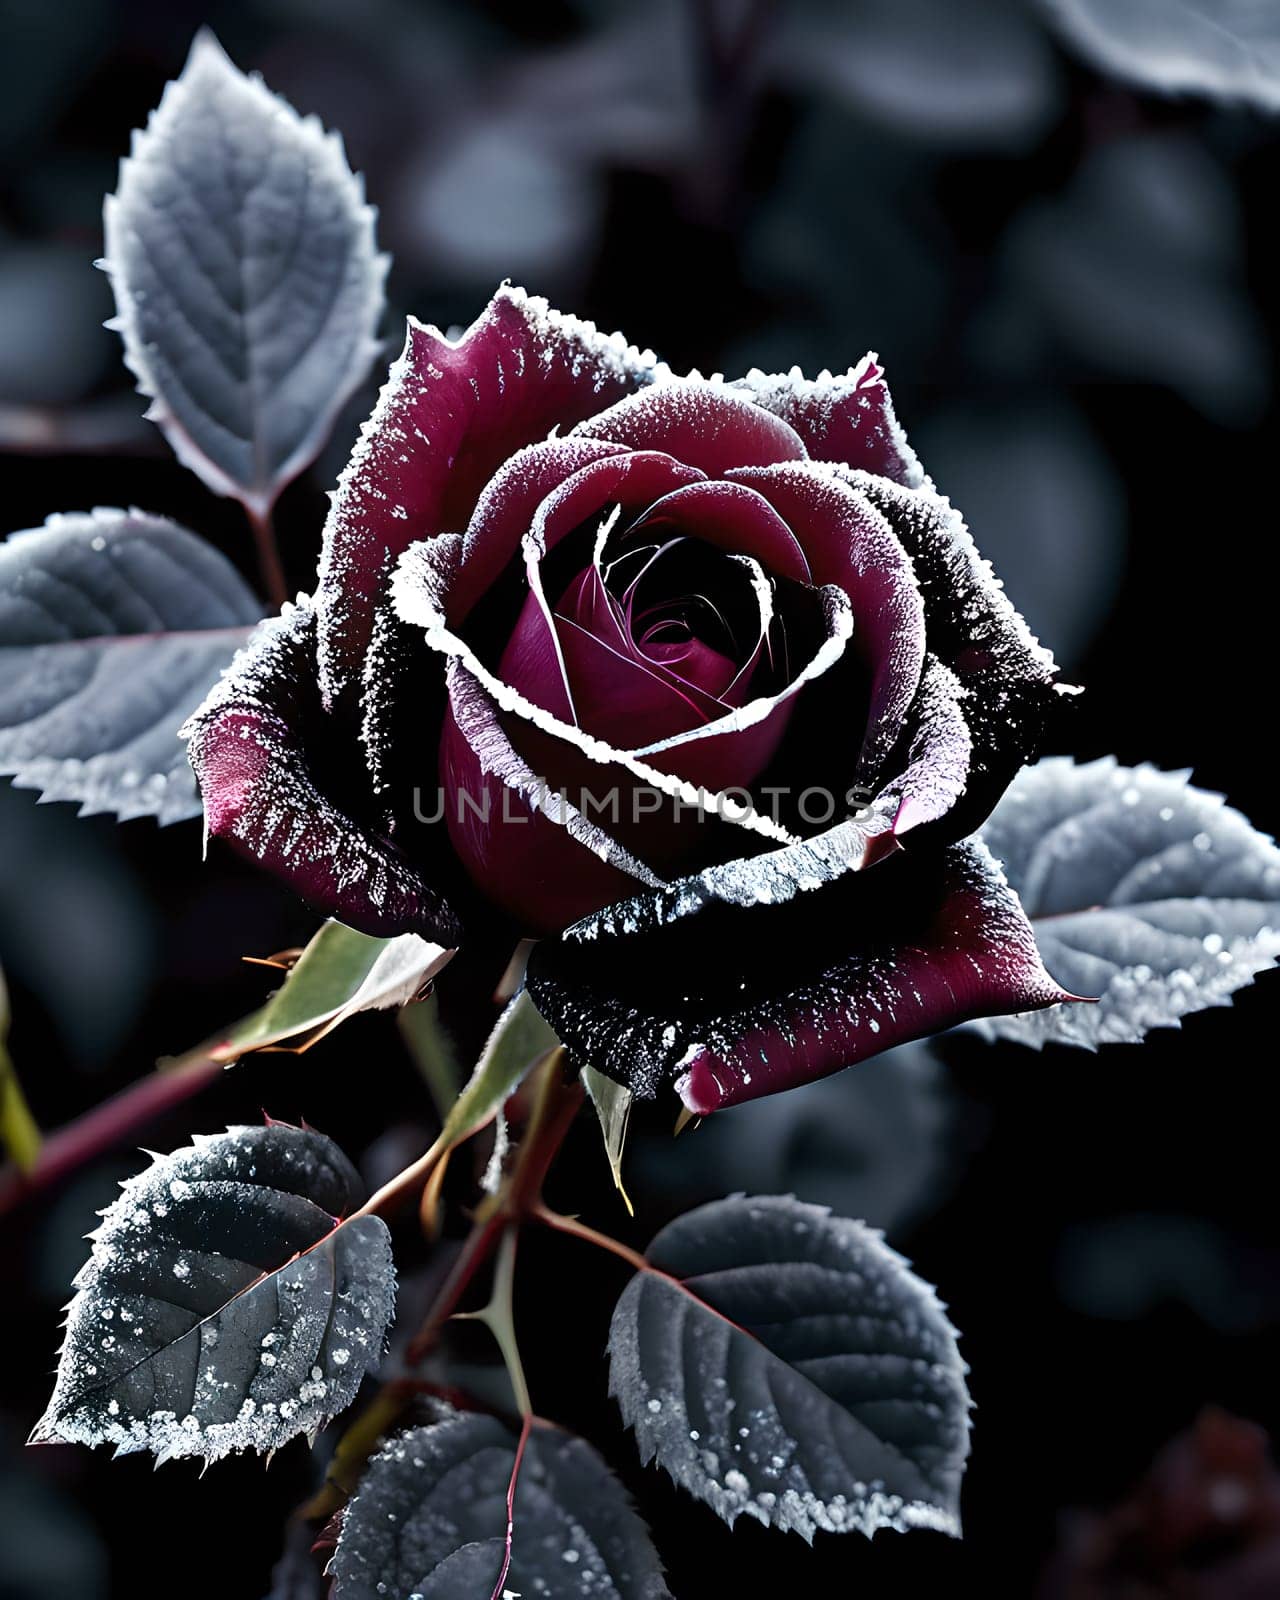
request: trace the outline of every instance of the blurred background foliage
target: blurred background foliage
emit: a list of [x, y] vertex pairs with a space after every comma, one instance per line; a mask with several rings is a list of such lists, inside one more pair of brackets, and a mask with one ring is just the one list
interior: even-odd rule
[[[1278, 820], [1270, 748], [1276, 560], [1272, 456], [1277, 313], [1280, 50], [1218, 58], [1164, 37], [1161, 8], [1116, 0], [1117, 39], [1097, 49], [1090, 0], [552, 0], [534, 5], [413, 0], [169, 0], [0, 0], [0, 457], [5, 532], [95, 504], [136, 504], [180, 518], [253, 570], [235, 507], [211, 499], [170, 460], [121, 366], [99, 254], [101, 203], [129, 141], [207, 21], [236, 60], [343, 135], [393, 256], [388, 355], [406, 310], [443, 326], [468, 323], [503, 277], [701, 371], [844, 368], [877, 349], [925, 468], [963, 510], [1015, 601], [1087, 693], [1060, 736], [1063, 749], [1187, 766], [1271, 831]], [[930, 1582], [1022, 1594], [1070, 1579], [1070, 1596], [1175, 1592], [1110, 1588], [1113, 1544], [1087, 1558], [1064, 1508], [1120, 1503], [1164, 1443], [1214, 1401], [1280, 1432], [1274, 1377], [1280, 1272], [1264, 1073], [1275, 1056], [1264, 988], [1134, 1052], [1025, 1054], [960, 1038], [909, 1050], [681, 1136], [640, 1115], [629, 1159], [639, 1241], [686, 1204], [737, 1188], [794, 1192], [882, 1225], [951, 1302], [978, 1402], [965, 1542], [820, 1539], [813, 1553], [753, 1526], [729, 1532], [636, 1464], [602, 1387], [608, 1292], [580, 1279], [578, 1259], [531, 1242], [526, 1270], [546, 1286], [526, 1332], [542, 1410], [590, 1433], [625, 1471], [684, 1597], [830, 1579], [873, 1595]], [[0, 789], [0, 959], [12, 997], [11, 1049], [40, 1122], [54, 1127], [260, 1000], [263, 976], [238, 960], [305, 940], [313, 922], [277, 888], [222, 855], [203, 868], [198, 828], [90, 820]], [[171, 1546], [186, 1596], [265, 1594], [285, 1517], [310, 1483], [305, 1453], [195, 1473], [18, 1446], [42, 1405], [60, 1304], [86, 1249], [80, 1236], [137, 1158], [124, 1149], [0, 1224], [7, 1355], [0, 1374], [0, 1598], [166, 1594], [160, 1551]], [[262, 1058], [147, 1135], [160, 1148], [267, 1108], [336, 1132], [373, 1172], [421, 1146], [431, 1106], [384, 1022], [364, 1018], [305, 1058]], [[309, 587], [328, 488], [374, 395], [360, 394], [315, 471], [286, 493], [279, 518], [292, 580]], [[575, 1136], [554, 1200], [624, 1228], [589, 1127]], [[446, 983], [463, 1031], [485, 1032], [493, 976], [460, 962]], [[1213, 1423], [1183, 1447], [1206, 1472], [1235, 1470], [1237, 1436]], [[1248, 1537], [1268, 1546], [1274, 1483], [1263, 1454], [1251, 1464]]]

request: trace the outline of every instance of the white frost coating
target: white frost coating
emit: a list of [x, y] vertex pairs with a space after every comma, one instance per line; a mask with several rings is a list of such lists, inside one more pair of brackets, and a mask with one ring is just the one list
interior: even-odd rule
[[[721, 434], [743, 422], [772, 431], [777, 445], [786, 443], [788, 459], [804, 460], [807, 454], [802, 439], [781, 417], [755, 402], [753, 398], [725, 384], [718, 373], [708, 380], [695, 370], [683, 377], [663, 368], [646, 387], [615, 402], [611, 407], [576, 424], [569, 436], [618, 441], [637, 449], [664, 449], [662, 436], [652, 437], [648, 426], [654, 406], [661, 405], [661, 427], [687, 428], [699, 442], [700, 452], [714, 447]], [[638, 413], [639, 429], [634, 425]]]
[[[218, 494], [235, 496], [259, 515], [268, 511], [282, 487], [314, 460], [341, 408], [363, 378], [380, 348], [374, 332], [382, 312], [388, 257], [375, 251], [373, 208], [366, 204], [363, 182], [348, 166], [341, 138], [235, 67], [208, 28], [199, 31], [180, 78], [170, 83], [120, 168], [117, 191], [104, 206], [105, 269], [112, 282], [127, 364], [178, 458]], [[281, 277], [280, 239], [292, 226], [300, 248], [282, 264], [298, 281]], [[183, 209], [194, 206], [218, 249], [195, 250], [200, 235]], [[244, 177], [236, 162], [250, 148], [259, 170], [254, 184], [237, 193]], [[208, 197], [189, 176], [197, 168], [228, 213], [208, 215]], [[182, 339], [165, 335], [185, 323]]]
[[877, 772], [897, 739], [916, 692], [924, 662], [926, 631], [925, 607], [914, 562], [883, 513], [835, 474], [822, 470], [822, 464], [785, 462], [769, 466], [734, 469], [732, 480], [768, 496], [769, 489], [800, 497], [800, 503], [789, 513], [798, 521], [811, 513], [840, 522], [847, 544], [833, 561], [828, 553], [826, 563], [847, 569], [826, 574], [847, 582], [855, 594], [866, 576], [891, 583], [891, 597], [860, 621], [864, 634], [877, 641], [867, 663], [873, 670], [873, 715], [863, 737], [860, 765], [863, 775]]
[[[968, 1398], [954, 1330], [932, 1288], [915, 1276], [877, 1230], [787, 1197], [736, 1196], [684, 1215], [657, 1236], [647, 1253], [658, 1273], [638, 1273], [619, 1299], [610, 1330], [610, 1388], [635, 1436], [642, 1462], [656, 1459], [678, 1485], [710, 1505], [731, 1526], [742, 1514], [811, 1539], [818, 1530], [839, 1533], [927, 1527], [958, 1536], [958, 1490], [968, 1446]], [[893, 1391], [902, 1404], [865, 1423], [851, 1394], [877, 1398], [876, 1369], [891, 1362], [905, 1373]], [[785, 1340], [798, 1302], [810, 1327], [792, 1360], [775, 1354], [770, 1340]], [[742, 1237], [753, 1240], [750, 1265], [741, 1262]]]
[[962, 710], [966, 695], [954, 673], [930, 655], [927, 661], [916, 700], [916, 728], [907, 753], [907, 764], [903, 771], [883, 784], [882, 799], [897, 797], [901, 803], [894, 830], [899, 837], [913, 826], [945, 816], [966, 789], [972, 754], [972, 738]]
[[[345, 655], [348, 644], [362, 648], [365, 640], [355, 637], [348, 593], [359, 586], [357, 569], [368, 565], [371, 533], [366, 526], [366, 504], [388, 501], [385, 464], [393, 463], [419, 473], [440, 472], [430, 453], [438, 445], [414, 420], [447, 375], [426, 354], [432, 343], [456, 352], [481, 341], [503, 310], [516, 313], [529, 345], [508, 351], [517, 380], [525, 378], [532, 364], [549, 369], [560, 359], [573, 376], [589, 378], [598, 393], [609, 380], [645, 384], [669, 373], [651, 351], [636, 349], [618, 332], [602, 334], [593, 323], [552, 309], [545, 299], [504, 283], [479, 318], [455, 338], [410, 316], [403, 350], [391, 367], [372, 414], [363, 424], [352, 454], [339, 479], [324, 533], [316, 604], [321, 623], [319, 658], [322, 698], [327, 706], [344, 690], [354, 668]], [[414, 530], [423, 538], [446, 530], [431, 526]], [[484, 378], [506, 384], [500, 366], [497, 373], [486, 370]], [[462, 399], [457, 408], [465, 411], [468, 400]]]
[[463, 663], [455, 659], [448, 663], [446, 677], [452, 710], [460, 729], [485, 772], [519, 795], [531, 808], [561, 826], [575, 840], [603, 860], [651, 888], [664, 888], [664, 881], [596, 824], [590, 821], [559, 792], [551, 790], [532, 770], [513, 748], [496, 715], [492, 699]]
[[[159, 1462], [192, 1455], [212, 1462], [236, 1451], [272, 1451], [300, 1433], [313, 1434], [352, 1401], [365, 1373], [380, 1357], [394, 1306], [395, 1275], [387, 1226], [374, 1216], [340, 1224], [310, 1194], [332, 1205], [348, 1203], [359, 1180], [341, 1152], [322, 1135], [274, 1124], [265, 1128], [234, 1127], [165, 1156], [153, 1156], [151, 1167], [127, 1181], [93, 1233], [93, 1252], [75, 1280], [54, 1393], [31, 1441], [115, 1445], [117, 1455], [150, 1449]], [[278, 1208], [295, 1235], [304, 1221], [317, 1242], [261, 1275], [234, 1252], [244, 1233], [260, 1234], [263, 1207]]]
[[1041, 8], [1056, 22], [1061, 33], [1102, 70], [1160, 93], [1205, 95], [1231, 103], [1243, 103], [1272, 113], [1280, 109], [1280, 14], [1265, 0], [1127, 0], [1120, 6], [1112, 0], [1039, 0]]
[[[910, 488], [924, 482], [923, 470], [894, 411], [877, 353], [869, 351], [853, 368], [838, 376], [825, 369], [814, 379], [807, 379], [798, 366], [783, 374], [769, 374], [755, 367], [731, 386], [745, 391], [756, 403], [794, 425], [803, 416], [803, 431], [824, 439], [837, 413], [846, 419], [855, 410], [868, 427], [882, 426], [886, 438], [899, 456]], [[874, 416], [873, 392], [879, 394], [879, 417]]]
[[1057, 1007], [1045, 1013], [988, 1019], [970, 1025], [986, 1036], [1029, 1044], [1066, 1043], [1093, 1050], [1108, 1042], [1138, 1042], [1154, 1027], [1178, 1027], [1183, 1015], [1228, 1004], [1232, 994], [1280, 959], [1280, 850], [1218, 795], [1189, 786], [1187, 773], [1164, 773], [1147, 764], [1127, 769], [1110, 757], [1078, 766], [1068, 758], [1049, 758], [1019, 775], [981, 833], [988, 845], [1003, 856], [1009, 876], [1031, 918], [1044, 964], [1066, 988], [1099, 998], [1094, 1006]]
[[397, 567], [392, 586], [392, 602], [402, 622], [423, 628], [429, 646], [460, 662], [503, 710], [521, 717], [539, 729], [572, 744], [589, 759], [605, 766], [617, 766], [687, 807], [715, 815], [759, 835], [788, 844], [794, 837], [784, 827], [725, 793], [714, 792], [651, 767], [629, 753], [618, 750], [537, 706], [489, 670], [467, 643], [456, 635], [449, 627], [422, 556], [422, 543], [406, 549]]
[[510, 1130], [504, 1111], [500, 1108], [494, 1117], [494, 1144], [481, 1179], [481, 1188], [486, 1194], [496, 1195], [502, 1183], [505, 1163], [510, 1150]]
[[718, 864], [677, 881], [658, 896], [633, 899], [602, 909], [565, 930], [561, 936], [566, 941], [582, 943], [613, 935], [624, 935], [654, 924], [668, 924], [700, 911], [712, 899], [740, 906], [783, 904], [802, 892], [815, 890], [860, 867], [871, 842], [891, 829], [897, 801], [891, 796], [877, 799], [862, 815], [848, 818], [812, 839], [798, 841], [781, 849]]

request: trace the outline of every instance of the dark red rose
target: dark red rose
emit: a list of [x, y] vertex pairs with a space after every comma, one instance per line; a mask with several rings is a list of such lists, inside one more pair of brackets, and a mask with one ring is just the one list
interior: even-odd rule
[[1271, 1458], [1267, 1436], [1258, 1425], [1208, 1407], [1187, 1432], [1170, 1441], [1146, 1476], [1120, 1504], [1105, 1512], [1078, 1512], [1063, 1520], [1059, 1548], [1038, 1591], [1041, 1600], [1270, 1600], [1280, 1592], [1280, 1477]]
[[1055, 690], [1053, 665], [1004, 596], [958, 515], [923, 480], [872, 355], [843, 377], [678, 378], [637, 350], [506, 288], [457, 342], [416, 324], [337, 490], [314, 595], [265, 626], [188, 727], [209, 828], [284, 877], [312, 904], [367, 932], [458, 940], [456, 910], [476, 887], [522, 931], [543, 934], [528, 971], [532, 996], [573, 1052], [643, 1094], [670, 1080], [699, 1112], [815, 1077], [964, 1019], [1058, 1002], [1017, 901], [972, 833], [1035, 746]]

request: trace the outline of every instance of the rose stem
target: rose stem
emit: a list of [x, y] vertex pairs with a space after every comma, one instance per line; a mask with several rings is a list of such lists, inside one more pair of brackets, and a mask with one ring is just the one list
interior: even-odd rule
[[198, 1059], [177, 1068], [152, 1073], [45, 1138], [35, 1165], [26, 1175], [8, 1166], [0, 1175], [0, 1215], [5, 1214], [29, 1196], [55, 1184], [91, 1160], [134, 1136], [142, 1127], [187, 1100], [221, 1076], [225, 1066], [216, 1060]]
[[577, 1238], [609, 1252], [638, 1270], [653, 1272], [653, 1267], [641, 1254], [613, 1237], [602, 1233], [581, 1222], [577, 1218], [554, 1212], [539, 1201], [528, 1213], [531, 1218], [557, 1231]]
[[270, 602], [278, 611], [289, 598], [288, 587], [279, 552], [271, 510], [246, 504], [244, 508], [254, 536], [261, 580]]
[[579, 1081], [566, 1085], [562, 1078], [564, 1051], [556, 1048], [538, 1071], [537, 1096], [527, 1129], [518, 1149], [515, 1168], [501, 1190], [478, 1209], [472, 1229], [427, 1317], [406, 1351], [406, 1365], [419, 1364], [433, 1347], [445, 1322], [455, 1313], [459, 1301], [506, 1231], [533, 1214], [541, 1204], [541, 1190], [545, 1175], [584, 1098]]
[[424, 1184], [436, 1164], [450, 1147], [450, 1142], [440, 1135], [425, 1153], [393, 1177], [344, 1220], [351, 1221], [357, 1218], [394, 1211], [405, 1198]]
[[529, 1390], [514, 1328], [513, 1295], [515, 1263], [519, 1236], [519, 1224], [509, 1223], [503, 1233], [494, 1272], [490, 1300], [482, 1310], [466, 1314], [470, 1319], [484, 1322], [497, 1342], [510, 1379], [521, 1419], [521, 1428], [509, 1477], [506, 1499], [507, 1515], [502, 1566], [489, 1600], [501, 1600], [510, 1568], [513, 1547], [515, 1503], [518, 1480], [534, 1419]]

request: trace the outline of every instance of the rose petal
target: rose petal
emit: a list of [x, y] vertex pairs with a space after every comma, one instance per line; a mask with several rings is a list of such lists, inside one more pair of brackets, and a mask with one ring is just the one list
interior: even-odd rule
[[912, 559], [924, 599], [929, 650], [954, 673], [964, 693], [964, 713], [973, 744], [970, 776], [962, 799], [945, 819], [946, 837], [963, 837], [980, 826], [1018, 769], [1038, 750], [1051, 709], [1065, 691], [1056, 684], [1057, 667], [1051, 654], [1039, 644], [980, 554], [963, 520], [944, 498], [927, 489], [909, 490], [864, 473], [822, 468], [839, 476], [881, 512]]
[[619, 842], [540, 778], [512, 746], [493, 701], [465, 666], [453, 661], [448, 668], [449, 706], [441, 741], [440, 770], [445, 796], [445, 817], [453, 847], [474, 882], [532, 933], [555, 930], [608, 903], [634, 893], [638, 883], [660, 888], [662, 880], [627, 852]]
[[651, 505], [637, 524], [636, 529], [665, 524], [724, 549], [755, 557], [768, 572], [808, 585], [814, 581], [804, 549], [787, 523], [761, 494], [743, 484], [721, 481], [695, 483], [666, 494]]
[[527, 972], [530, 997], [572, 1053], [640, 1096], [652, 1096], [663, 1083], [675, 1087], [689, 1108], [701, 1114], [818, 1078], [889, 1048], [978, 1016], [1040, 1008], [1069, 998], [1042, 968], [1030, 925], [992, 857], [977, 843], [911, 856], [903, 854], [873, 873], [848, 876], [811, 897], [770, 908], [707, 904], [663, 923], [654, 907], [672, 908], [672, 895], [641, 896], [535, 947]]
[[536, 443], [518, 452], [496, 472], [485, 487], [466, 529], [462, 548], [463, 566], [448, 599], [450, 622], [459, 624], [515, 557], [541, 503], [568, 478], [597, 459], [625, 453], [625, 447], [600, 440], [559, 438]]
[[401, 622], [422, 628], [428, 646], [460, 661], [483, 686], [504, 714], [517, 716], [548, 737], [568, 743], [581, 756], [606, 768], [616, 767], [646, 785], [689, 808], [708, 811], [736, 827], [782, 843], [793, 842], [793, 836], [771, 817], [761, 816], [731, 796], [708, 791], [646, 763], [625, 751], [620, 751], [540, 707], [486, 666], [469, 644], [448, 626], [428, 542], [413, 546], [402, 555], [392, 582], [392, 601]]
[[912, 562], [886, 520], [860, 496], [819, 467], [787, 464], [773, 467], [735, 469], [730, 477], [757, 490], [789, 524], [805, 550], [815, 583], [839, 585], [849, 595], [854, 611], [854, 644], [873, 679], [868, 723], [858, 762], [859, 776], [871, 780], [898, 736], [918, 687], [925, 656], [925, 613]]
[[[788, 699], [775, 704], [768, 715], [739, 729], [729, 721], [730, 732], [689, 742], [681, 736], [708, 725], [708, 716], [685, 692], [571, 624], [564, 623], [560, 634], [581, 727], [621, 749], [642, 748], [656, 753], [655, 766], [711, 790], [748, 787], [769, 762], [785, 732], [792, 705]], [[728, 720], [723, 705], [716, 707], [716, 720]]]
[[[694, 471], [661, 452], [638, 451], [592, 462], [557, 486], [542, 500], [522, 541], [527, 581], [541, 621], [542, 646], [559, 660], [563, 679], [562, 653], [542, 581], [541, 561], [562, 539], [608, 504], [627, 509], [647, 505], [656, 497], [696, 476]], [[538, 618], [527, 608], [521, 624], [531, 633], [539, 630]], [[576, 721], [569, 695], [570, 708], [566, 720]], [[563, 716], [558, 706], [547, 706]]]
[[897, 838], [922, 825], [938, 821], [952, 810], [967, 787], [972, 758], [972, 740], [961, 704], [964, 694], [954, 674], [933, 656], [928, 657], [910, 720], [914, 727], [905, 752], [906, 764], [898, 775], [883, 784], [880, 795], [897, 802], [891, 831]]
[[324, 790], [312, 767], [309, 751], [326, 749], [333, 735], [316, 691], [316, 617], [309, 604], [299, 603], [263, 624], [183, 730], [204, 801], [207, 836], [219, 837], [284, 880], [314, 908], [370, 935], [389, 936], [411, 931], [449, 947], [458, 943], [459, 925], [445, 902], [379, 833], [347, 814]]
[[406, 343], [338, 486], [325, 531], [317, 599], [321, 682], [324, 701], [329, 706], [355, 676], [372, 628], [373, 615], [397, 556], [412, 542], [466, 526], [486, 483], [516, 452], [559, 427], [567, 427], [652, 379], [657, 369], [653, 356], [599, 333], [592, 325], [550, 310], [545, 301], [505, 287], [457, 342], [411, 320]]
[[632, 395], [584, 421], [574, 429], [574, 435], [617, 442], [638, 450], [661, 450], [713, 477], [723, 476], [729, 468], [806, 459], [806, 450], [798, 434], [786, 423], [751, 400], [719, 384], [692, 378], [666, 380]]
[[921, 466], [896, 418], [889, 391], [875, 353], [868, 353], [857, 366], [838, 378], [825, 371], [816, 380], [806, 380], [797, 368], [788, 374], [768, 375], [756, 369], [735, 384], [756, 402], [785, 421], [800, 437], [812, 459], [844, 463], [913, 487], [924, 481]]

